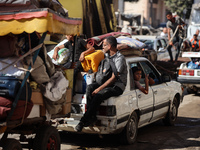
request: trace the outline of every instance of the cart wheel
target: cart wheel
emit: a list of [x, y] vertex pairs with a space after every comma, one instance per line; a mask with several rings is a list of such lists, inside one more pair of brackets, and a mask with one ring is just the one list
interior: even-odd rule
[[58, 132], [56, 128], [51, 126], [44, 126], [42, 127], [37, 131], [36, 136], [33, 143], [33, 150], [60, 150], [60, 137]]
[[22, 147], [19, 141], [15, 139], [7, 139], [6, 142], [3, 147], [3, 150], [22, 150]]

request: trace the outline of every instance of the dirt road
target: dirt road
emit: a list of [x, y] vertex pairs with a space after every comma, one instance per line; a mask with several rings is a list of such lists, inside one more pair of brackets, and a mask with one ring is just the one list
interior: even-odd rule
[[137, 141], [134, 145], [120, 145], [116, 136], [108, 136], [101, 138], [97, 135], [89, 135], [79, 134], [81, 135], [73, 134], [69, 134], [65, 132], [60, 132], [61, 137], [62, 141], [62, 150], [76, 149], [99, 150], [119, 150], [123, 149], [130, 150], [166, 150], [170, 149], [177, 150], [200, 150], [200, 95], [194, 95], [185, 93], [184, 99], [180, 106], [178, 116], [177, 122], [176, 122], [175, 126], [170, 127], [163, 124], [161, 120], [145, 127], [139, 129]]

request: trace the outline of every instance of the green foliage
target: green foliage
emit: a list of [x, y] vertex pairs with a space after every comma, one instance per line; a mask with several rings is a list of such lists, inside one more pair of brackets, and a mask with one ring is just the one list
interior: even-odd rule
[[186, 18], [189, 18], [189, 15], [191, 11], [192, 5], [194, 1], [195, 0], [164, 0], [166, 5], [168, 8], [172, 13], [176, 12], [180, 17], [184, 17], [184, 9], [187, 10], [186, 13]]

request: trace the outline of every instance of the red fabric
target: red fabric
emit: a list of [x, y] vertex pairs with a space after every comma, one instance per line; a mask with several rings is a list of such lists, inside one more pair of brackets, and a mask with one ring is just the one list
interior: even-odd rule
[[[20, 100], [19, 100], [17, 104], [16, 108], [10, 120], [17, 120], [22, 119], [22, 118], [24, 114], [26, 101]], [[27, 118], [31, 111], [33, 106], [33, 104], [31, 101], [27, 103], [27, 106], [25, 115], [24, 119]]]
[[[0, 120], [4, 121], [8, 115], [10, 111], [12, 106], [12, 101], [14, 101], [3, 97], [0, 97]], [[22, 118], [24, 114], [26, 102], [27, 101], [19, 100], [12, 116], [10, 120], [17, 120], [22, 119]], [[28, 102], [27, 105], [25, 116], [24, 118], [27, 118], [31, 111], [33, 106], [33, 103], [32, 102]]]
[[113, 32], [109, 33], [97, 36], [87, 39], [87, 43], [93, 46], [95, 45], [99, 46], [103, 43], [101, 43], [103, 39], [109, 36], [113, 36], [117, 37], [123, 35], [132, 36], [128, 33], [118, 32]]
[[53, 19], [55, 20], [59, 20], [57, 21], [63, 22], [67, 24], [73, 24], [77, 25], [78, 24], [82, 24], [82, 20], [78, 19], [71, 19], [73, 18], [69, 19], [63, 18], [57, 15], [53, 14]]
[[4, 107], [0, 106], [0, 120], [5, 120], [7, 116], [7, 114], [10, 110], [11, 108]]
[[[0, 15], [0, 20], [10, 20], [14, 19], [16, 20], [25, 19], [36, 18], [47, 17], [48, 13], [49, 13], [48, 10], [43, 10], [43, 11], [27, 12], [20, 12], [12, 14], [4, 15]], [[59, 20], [57, 21], [63, 22], [67, 24], [82, 24], [82, 20], [78, 19], [71, 19], [73, 18], [69, 19], [63, 18], [57, 15], [53, 14], [53, 19], [55, 20]]]
[[36, 18], [46, 17], [48, 13], [48, 11], [40, 11], [36, 12], [22, 12], [14, 14], [4, 15], [0, 15], [0, 20], [10, 20], [14, 19], [17, 20], [23, 19]]
[[2, 97], [0, 97], [0, 106], [2, 106], [6, 107], [11, 108], [12, 104], [12, 101], [6, 98]]

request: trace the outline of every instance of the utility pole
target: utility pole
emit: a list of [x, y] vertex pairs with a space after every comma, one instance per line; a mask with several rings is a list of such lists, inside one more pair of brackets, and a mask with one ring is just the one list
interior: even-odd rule
[[124, 10], [124, 0], [118, 0], [118, 6], [120, 14], [119, 12], [120, 17], [119, 15], [120, 19], [119, 22], [119, 26], [122, 27], [123, 23], [121, 19], [121, 14], [123, 14]]
[[153, 11], [153, 0], [149, 0], [150, 6], [150, 24], [152, 27], [152, 23]]
[[141, 21], [140, 31], [140, 35], [142, 35], [142, 32], [143, 22], [144, 10], [142, 12], [140, 23]]

